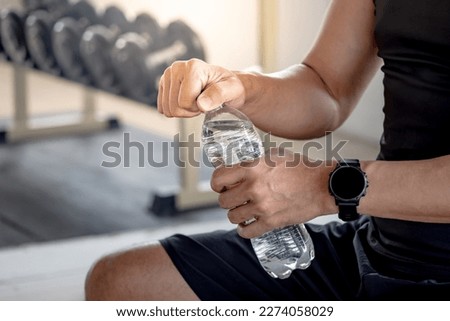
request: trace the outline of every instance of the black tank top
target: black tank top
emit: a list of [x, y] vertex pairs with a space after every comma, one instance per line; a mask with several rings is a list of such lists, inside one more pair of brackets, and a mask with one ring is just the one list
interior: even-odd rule
[[[450, 141], [447, 134], [450, 128], [450, 0], [374, 0], [376, 17], [375, 36], [380, 56], [384, 62], [382, 69], [384, 76], [384, 132], [380, 142], [379, 160], [422, 160], [450, 154]], [[450, 280], [450, 224], [436, 224], [412, 222], [388, 219], [372, 218], [372, 232], [369, 236], [370, 247], [378, 253], [393, 259], [392, 269], [418, 276], [417, 270], [425, 263], [426, 269], [423, 274]]]

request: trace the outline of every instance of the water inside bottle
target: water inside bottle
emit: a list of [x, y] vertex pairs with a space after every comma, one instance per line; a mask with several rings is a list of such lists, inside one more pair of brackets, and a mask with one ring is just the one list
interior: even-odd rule
[[203, 132], [202, 137], [204, 146], [203, 148], [209, 160], [214, 167], [222, 165], [232, 165], [248, 161], [252, 161], [262, 156], [264, 151], [259, 135], [251, 122], [238, 119], [232, 119], [230, 120], [213, 120], [205, 122], [203, 126]]
[[314, 258], [314, 247], [311, 239], [303, 224], [298, 225], [294, 225], [272, 231], [265, 234], [260, 237], [251, 239], [252, 245], [257, 256], [261, 264], [268, 274], [275, 278], [283, 279], [288, 278], [294, 269], [306, 269]]

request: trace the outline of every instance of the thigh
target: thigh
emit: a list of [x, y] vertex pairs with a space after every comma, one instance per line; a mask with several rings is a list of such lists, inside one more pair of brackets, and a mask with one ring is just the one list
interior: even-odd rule
[[91, 300], [198, 300], [198, 298], [180, 274], [173, 264], [163, 247], [159, 243], [131, 248], [127, 250], [103, 257], [91, 269], [86, 280], [86, 299]]

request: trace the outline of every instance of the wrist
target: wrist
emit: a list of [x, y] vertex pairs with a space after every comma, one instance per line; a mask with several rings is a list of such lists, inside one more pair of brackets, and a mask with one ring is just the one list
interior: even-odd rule
[[334, 160], [330, 161], [324, 161], [321, 167], [321, 177], [320, 181], [321, 187], [321, 191], [320, 212], [323, 215], [337, 214], [339, 210], [334, 197], [330, 194], [329, 189], [329, 179], [330, 175], [337, 165], [337, 161]]
[[334, 198], [338, 208], [339, 218], [344, 221], [350, 221], [358, 219], [360, 215], [358, 209], [360, 201], [366, 194], [368, 183], [367, 175], [361, 168], [361, 162], [357, 159], [344, 159], [339, 161], [329, 176], [329, 185], [328, 183], [329, 192]]
[[242, 107], [245, 109], [252, 105], [258, 105], [261, 98], [261, 94], [263, 86], [261, 83], [263, 77], [265, 76], [262, 74], [257, 72], [245, 71], [237, 71], [235, 73], [238, 78], [241, 82], [244, 88], [245, 96], [245, 101]]

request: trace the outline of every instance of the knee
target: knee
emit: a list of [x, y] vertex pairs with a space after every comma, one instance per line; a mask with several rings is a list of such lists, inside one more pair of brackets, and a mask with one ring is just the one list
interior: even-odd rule
[[139, 300], [156, 299], [161, 295], [161, 291], [165, 286], [163, 281], [169, 277], [166, 271], [171, 271], [168, 257], [165, 253], [164, 249], [158, 244], [147, 244], [149, 245], [135, 247], [124, 251], [105, 256], [96, 262], [91, 268], [87, 275], [85, 283], [85, 299], [90, 300]]
[[113, 300], [119, 297], [123, 292], [123, 283], [122, 276], [124, 274], [119, 272], [120, 268], [120, 256], [116, 255], [109, 255], [102, 258], [93, 264], [86, 277], [85, 284], [85, 296], [86, 300]]

